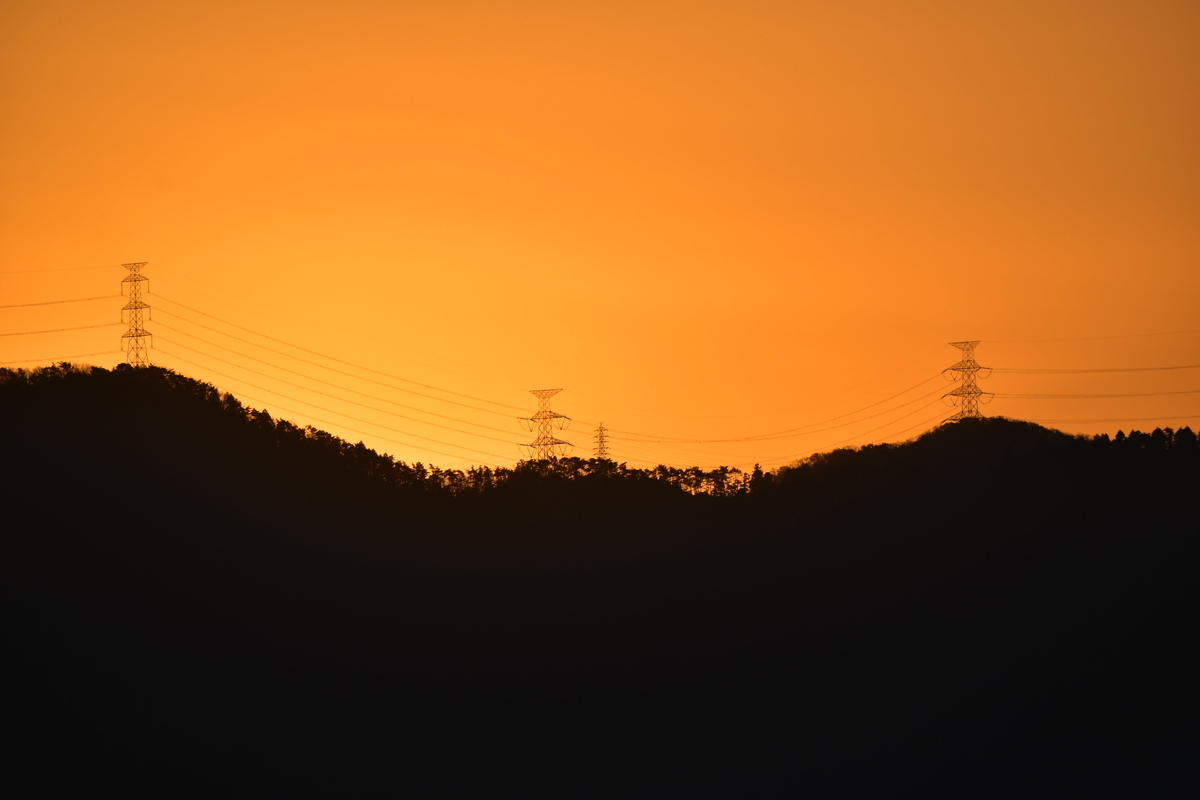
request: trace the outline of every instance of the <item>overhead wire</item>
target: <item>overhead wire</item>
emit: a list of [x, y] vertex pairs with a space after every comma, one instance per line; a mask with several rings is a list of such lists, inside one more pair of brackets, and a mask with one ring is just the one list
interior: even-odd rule
[[[856, 439], [884, 429], [898, 421], [914, 415], [930, 407], [935, 405], [939, 402], [940, 398], [890, 420], [891, 421], [870, 430], [825, 446], [828, 447], [834, 447], [852, 441]], [[921, 425], [928, 424], [928, 422], [923, 422], [906, 429], [900, 432], [905, 432]], [[932, 420], [944, 416], [944, 413], [940, 413], [934, 417], [930, 418]], [[890, 434], [884, 438], [888, 438], [895, 434]]]
[[27, 270], [6, 270], [0, 271], [0, 274], [18, 274], [39, 273], [69, 271], [75, 271], [97, 269], [112, 269], [121, 265], [102, 265], [79, 267], [31, 269]]
[[[349, 427], [339, 423], [314, 417], [309, 414], [284, 407], [272, 402], [252, 397], [243, 393], [239, 392], [239, 399], [243, 398], [254, 402], [268, 404], [279, 411], [306, 417], [315, 422], [384, 441], [441, 455], [468, 463], [475, 463], [468, 459], [464, 459], [460, 456], [389, 438], [378, 434]], [[487, 464], [487, 466], [499, 467], [499, 464]]]
[[1030, 422], [1081, 423], [1102, 423], [1125, 422], [1158, 421], [1163, 421], [1181, 419], [1195, 419], [1200, 420], [1200, 412], [1191, 414], [1175, 416], [1129, 418], [1093, 419], [1031, 419]]
[[610, 448], [610, 458], [617, 461], [648, 463], [655, 465], [666, 465], [679, 462], [680, 453], [694, 453], [688, 457], [696, 459], [689, 466], [705, 467], [730, 466], [739, 468], [748, 467], [760, 460], [753, 457], [718, 453], [689, 451], [673, 447], [669, 448], [642, 444], [623, 444], [619, 447]]
[[890, 439], [900, 436], [915, 429], [927, 426], [931, 423], [940, 419], [945, 415], [940, 413], [924, 421], [909, 427], [893, 433], [883, 438], [880, 442], [885, 442]]
[[[391, 404], [424, 414], [454, 421], [464, 424], [472, 425], [501, 433], [512, 433], [502, 429], [427, 410], [354, 389], [343, 385], [334, 383], [261, 359], [221, 345], [178, 329], [159, 321], [155, 325], [179, 333], [211, 346], [253, 361], [271, 366], [275, 369], [306, 378], [310, 380], [348, 392]], [[395, 388], [401, 391], [408, 391], [398, 387], [390, 387], [386, 384], [366, 378], [360, 379], [390, 388]], [[203, 353], [202, 351], [187, 347], [181, 343], [177, 343], [181, 347]], [[477, 434], [472, 434], [490, 438], [495, 438]], [[478, 409], [485, 411], [489, 409]], [[350, 377], [359, 377], [350, 375]]]
[[[513, 442], [496, 438], [489, 435], [472, 432], [424, 420], [418, 420], [389, 410], [377, 408], [359, 402], [334, 395], [273, 376], [267, 374], [251, 368], [240, 365], [210, 354], [199, 351], [177, 342], [168, 342], [174, 345], [201, 354], [208, 358], [245, 370], [254, 374], [292, 386], [299, 389], [321, 395], [338, 401], [353, 404], [380, 413], [391, 415], [403, 419], [407, 419], [418, 423], [478, 437], [500, 442], [506, 444], [517, 444]], [[429, 438], [407, 431], [397, 431], [408, 435], [417, 436], [420, 438]], [[393, 402], [382, 398], [363, 394], [366, 396], [385, 402]], [[284, 370], [296, 374], [300, 374], [289, 370]], [[333, 385], [323, 381], [319, 381], [328, 385]], [[449, 444], [445, 442], [438, 442], [442, 444]], [[429, 439], [433, 442], [439, 440]], [[308, 378], [311, 380], [317, 380], [319, 379]], [[267, 388], [266, 391], [272, 391]], [[485, 452], [483, 451], [474, 451], [477, 452]], [[174, 357], [180, 358], [178, 355]]]
[[[700, 451], [679, 446], [689, 444], [719, 444], [739, 442], [769, 441], [813, 434], [857, 424], [899, 410], [930, 396], [926, 394], [885, 410], [867, 416], [822, 428], [816, 426], [858, 415], [865, 411], [887, 403], [919, 388], [938, 377], [934, 376], [901, 392], [851, 412], [801, 426], [768, 433], [722, 439], [691, 439], [659, 436], [611, 428], [605, 429], [617, 435], [609, 438], [622, 443], [622, 448], [638, 448], [647, 447], [675, 453], [691, 451], [700, 456]], [[217, 322], [290, 348], [360, 370], [431, 390], [525, 413], [528, 409], [446, 389], [373, 369], [351, 361], [297, 345], [236, 324], [199, 310], [160, 294], [155, 297], [193, 313], [209, 318]], [[249, 340], [203, 324], [158, 306], [156, 310], [188, 323], [261, 349], [351, 378], [368, 382], [396, 391], [404, 391], [427, 399], [454, 404], [473, 410], [511, 418], [510, 414], [415, 391], [342, 370]], [[164, 327], [208, 345], [304, 378], [309, 380], [416, 412], [479, 428], [505, 433], [502, 429], [419, 408], [346, 387], [248, 355], [163, 323], [159, 323]], [[382, 413], [457, 432], [512, 444], [506, 440], [431, 422], [380, 409], [276, 378], [177, 342], [173, 344], [230, 365], [301, 389]], [[1061, 369], [1015, 368], [995, 367], [992, 372], [1006, 374], [1064, 374], [1119, 373], [1189, 369], [1200, 368], [1199, 364], [1148, 367]], [[998, 398], [1016, 400], [1053, 399], [1057, 400], [1163, 396], [1200, 393], [1200, 389], [1162, 392], [1114, 394], [996, 394]], [[93, 297], [0, 306], [4, 309], [40, 306], [116, 298], [122, 295], [107, 295]], [[0, 336], [12, 336], [84, 330], [115, 326], [123, 323], [113, 322], [97, 325], [7, 333]], [[1191, 418], [1185, 417], [1150, 417], [1095, 420], [1032, 420], [1039, 422], [1132, 422]], [[1119, 336], [1091, 337], [1075, 337], [1079, 339], [1112, 339], [1197, 333], [1193, 330]], [[68, 271], [92, 269], [111, 269], [114, 265], [34, 270], [12, 270], [7, 273]], [[775, 412], [754, 412], [742, 414], [696, 417], [713, 419], [785, 413], [789, 410]], [[933, 404], [929, 403], [890, 422], [852, 438], [857, 438], [882, 429]], [[379, 427], [454, 447], [448, 443], [385, 426]], [[116, 350], [68, 356], [62, 358], [81, 358], [122, 352]], [[31, 363], [53, 359], [26, 359], [19, 361], [7, 361], [0, 364]], [[322, 409], [371, 425], [377, 424], [327, 409]], [[463, 448], [503, 459], [507, 457], [468, 448]], [[1002, 341], [1058, 341], [1053, 339], [1039, 340], [997, 340]], [[594, 423], [578, 420], [581, 425], [596, 427]], [[888, 437], [900, 435], [920, 423]], [[201, 366], [175, 355], [183, 362]], [[316, 408], [321, 408], [305, 401], [297, 401]], [[650, 416], [681, 416], [671, 415], [646, 414]], [[430, 450], [441, 455], [453, 455]]]
[[[198, 327], [211, 331], [252, 346], [333, 372], [362, 381], [374, 383], [398, 391], [405, 392], [437, 401], [456, 405], [474, 410], [497, 415], [507, 418], [511, 418], [511, 414], [493, 409], [482, 408], [457, 401], [426, 394], [402, 387], [391, 386], [367, 377], [360, 376], [279, 350], [252, 341], [220, 330], [204, 324], [191, 320], [167, 310], [159, 308], [159, 313], [164, 313]], [[406, 379], [381, 373], [377, 373], [399, 380], [405, 381]], [[193, 335], [184, 333], [195, 338], [200, 338]], [[368, 370], [372, 372], [378, 371]]]
[[660, 464], [669, 461], [677, 462], [682, 457], [697, 459], [696, 463], [711, 462], [727, 464], [749, 464], [759, 460], [755, 457], [750, 457], [740, 454], [719, 453], [710, 451], [698, 451], [686, 448], [649, 444], [645, 443], [623, 442], [618, 446], [610, 446], [610, 451], [625, 453], [641, 454], [658, 459]]
[[1086, 341], [1151, 337], [1156, 336], [1179, 335], [1200, 333], [1200, 329], [1189, 329], [1187, 330], [1132, 334], [1099, 336], [1089, 337], [1068, 337], [1033, 339], [996, 339], [988, 340], [989, 343], [999, 343], [1003, 344], [1016, 343], [1071, 341]]
[[[843, 440], [829, 444], [823, 445], [823, 447], [834, 447], [870, 434], [887, 427], [899, 420], [913, 415], [939, 402], [940, 398], [939, 399], [911, 411], [894, 419], [887, 423], [871, 430]], [[762, 463], [766, 463], [805, 457], [821, 450], [817, 449], [804, 453], [794, 454], [787, 456], [777, 457], [769, 459], [765, 459]]]
[[1175, 391], [1140, 393], [1100, 394], [1016, 394], [996, 393], [995, 397], [1001, 399], [1093, 399], [1159, 396], [1200, 393], [1200, 390], [1179, 390]]
[[1056, 369], [1010, 368], [991, 368], [994, 373], [1019, 374], [1073, 374], [1096, 373], [1112, 373], [1190, 369], [1200, 369], [1200, 364], [1195, 365], [1186, 365], [1151, 367], [1113, 368]]
[[[799, 409], [810, 408], [821, 408], [834, 404], [828, 401], [814, 404], [806, 403], [768, 411], [761, 411], [724, 415], [693, 415], [671, 414], [637, 411], [629, 412], [636, 416], [647, 416], [683, 419], [728, 419], [755, 416], [770, 416], [793, 413]], [[881, 376], [890, 375], [907, 368], [927, 358], [937, 351], [930, 352], [891, 370], [883, 372]], [[873, 384], [870, 380], [824, 396], [827, 398], [839, 396]], [[860, 397], [878, 390], [892, 386], [904, 380], [903, 378], [880, 385], [876, 385], [868, 391], [853, 395], [851, 397]], [[605, 401], [605, 407], [632, 408], [621, 404]], [[573, 392], [574, 396], [587, 399], [587, 395], [581, 395], [577, 392]], [[592, 405], [584, 401], [583, 406]]]
[[[838, 446], [886, 428], [898, 421], [913, 415], [936, 404], [939, 400], [935, 400], [893, 419], [883, 425], [841, 440], [824, 445], [820, 448], [805, 452], [770, 458], [747, 459], [739, 463], [747, 465], [751, 463], [765, 464], [805, 457], [811, 455], [824, 449]], [[884, 439], [900, 435], [916, 428], [924, 426], [944, 416], [942, 413], [930, 418], [930, 419], [896, 432], [887, 435]], [[635, 450], [640, 449], [651, 443], [630, 440], [623, 443], [622, 447], [634, 446]], [[879, 416], [883, 413], [888, 413], [931, 396], [927, 394], [922, 397], [872, 416]], [[831, 430], [844, 425], [830, 427], [822, 430]]]
[[[621, 451], [627, 451], [635, 447], [643, 447], [652, 452], [669, 453], [677, 457], [682, 454], [690, 454], [694, 457], [713, 460], [730, 459], [730, 455], [726, 453], [719, 453], [714, 450], [694, 447], [674, 442], [663, 443], [632, 439], [624, 439], [608, 436], [610, 442], [619, 441]], [[575, 435], [586, 438], [594, 437], [596, 427], [589, 423], [573, 420], [571, 422], [592, 427], [592, 431], [582, 430], [577, 430], [572, 427], [567, 428], [561, 435], [569, 438]], [[738, 456], [738, 463], [753, 463], [755, 459], [751, 456]], [[589, 445], [575, 445], [582, 448]], [[611, 429], [605, 426], [606, 433]]]
[[[760, 435], [725, 439], [695, 440], [660, 439], [656, 440], [643, 439], [629, 440], [614, 436], [613, 440], [628, 441], [652, 441], [659, 444], [675, 442], [686, 443], [713, 443], [766, 441], [801, 436], [805, 436], [855, 424], [884, 415], [941, 392], [940, 388], [932, 392], [928, 393], [891, 408], [854, 420], [822, 428], [806, 430], [822, 423], [818, 422], [769, 435]], [[894, 399], [926, 384], [940, 376], [934, 376], [898, 394], [857, 410], [821, 422], [827, 422], [851, 416]]]
[[[155, 348], [159, 351], [170, 357], [191, 365], [202, 368], [222, 377], [239, 382], [247, 386], [274, 394], [287, 400], [304, 404], [317, 409], [342, 416], [352, 420], [384, 429], [389, 430], [451, 447], [472, 452], [479, 453], [504, 460], [505, 456], [459, 445], [435, 439], [399, 429], [355, 417], [333, 409], [326, 408], [298, 398], [291, 397], [269, 388], [260, 386], [241, 379], [199, 364], [184, 357], [161, 350], [161, 348]], [[347, 402], [384, 413], [391, 413], [340, 398], [310, 389], [305, 389], [342, 402]], [[405, 445], [427, 450], [430, 452], [436, 452], [418, 445]], [[292, 385], [297, 385], [284, 381], [280, 381]], [[462, 457], [460, 456], [450, 456], [453, 457]], [[306, 387], [297, 387], [303, 389]], [[445, 455], [445, 453], [438, 453]]]
[[101, 328], [124, 324], [120, 322], [110, 322], [101, 324], [66, 328], [19, 332], [5, 333], [0, 333], [0, 336], [13, 336], [39, 334], [55, 332], [61, 332]]
[[[315, 332], [310, 329], [292, 322], [267, 315], [256, 309], [250, 309], [236, 303], [230, 303], [228, 297], [230, 293], [224, 287], [220, 288], [220, 296], [216, 297], [183, 284], [178, 284], [168, 278], [164, 280], [169, 286], [173, 285], [189, 293], [211, 298], [261, 317], [275, 321], [309, 333]], [[423, 358], [447, 362], [472, 371], [489, 373], [514, 381], [520, 380], [519, 378], [489, 369], [402, 347], [396, 347], [395, 349]], [[481, 380], [511, 389], [520, 387], [472, 374], [472, 380]], [[312, 324], [321, 325], [319, 321], [313, 320], [293, 312], [284, 312], [288, 315]], [[460, 375], [465, 374], [444, 366], [429, 364], [433, 368]], [[158, 264], [155, 268], [179, 277], [186, 276]], [[369, 347], [364, 349], [391, 356], [395, 352], [387, 352]], [[196, 280], [201, 283], [208, 285], [205, 281], [197, 279], [193, 276], [187, 276], [187, 280]], [[321, 336], [329, 336], [330, 332], [325, 331]]]
[[[693, 450], [679, 446], [679, 442], [662, 440], [629, 439], [618, 436], [612, 436], [611, 439], [621, 443], [621, 449], [633, 452], [646, 452], [646, 454], [667, 452], [674, 455]], [[814, 430], [809, 430], [797, 435], [809, 435], [852, 425], [887, 414], [939, 393], [939, 389], [883, 411], [844, 423]], [[867, 406], [857, 411], [838, 416], [832, 419], [839, 419], [857, 414], [862, 411], [889, 401], [930, 382], [940, 376], [934, 376], [897, 394]], [[936, 400], [911, 412], [864, 433], [853, 436], [826, 446], [835, 446], [885, 428], [897, 421], [918, 412], [935, 404]], [[792, 438], [792, 436], [782, 435], [783, 436], [729, 439], [725, 440], [705, 440], [705, 442], [767, 441], [771, 439]], [[796, 457], [792, 455], [774, 459], [748, 458], [741, 459], [740, 463], [747, 465], [754, 463], [762, 463]], [[693, 455], [710, 458], [724, 458], [713, 453], [707, 453], [693, 452]], [[930, 422], [926, 421], [888, 436], [894, 436]], [[593, 423], [582, 422], [583, 424], [595, 427]], [[606, 430], [611, 430], [606, 425]]]
[[60, 356], [49, 358], [28, 359], [12, 361], [0, 362], [0, 365], [40, 362], [48, 361], [56, 363], [70, 359], [103, 355], [118, 354], [124, 352], [120, 350], [111, 350], [109, 351], [103, 351], [85, 354], [78, 354], [66, 356]]
[[[386, 377], [448, 394], [519, 411], [526, 411], [526, 409], [495, 401], [446, 389], [377, 370], [343, 359], [300, 346], [236, 324], [190, 307], [160, 294], [157, 297], [189, 311], [217, 321], [229, 326], [277, 343], [317, 356]], [[440, 399], [444, 402], [452, 402], [439, 398], [432, 399]]]
[[0, 306], [0, 309], [6, 309], [30, 307], [90, 301], [106, 299], [115, 299], [123, 296], [116, 293], [116, 295], [110, 295], [63, 300], [19, 304]]

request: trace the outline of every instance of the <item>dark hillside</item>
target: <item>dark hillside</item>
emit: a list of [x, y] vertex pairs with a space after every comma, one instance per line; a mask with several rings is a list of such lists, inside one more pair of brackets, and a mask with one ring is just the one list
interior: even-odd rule
[[1190, 429], [1087, 440], [1004, 418], [942, 426], [910, 443], [831, 452], [750, 482], [696, 471], [640, 471], [609, 462], [575, 459], [464, 473], [408, 464], [253, 411], [206, 385], [158, 368], [94, 370], [61, 366], [36, 372], [0, 371], [0, 430], [5, 522], [0, 539], [0, 574], [21, 762], [38, 784], [139, 785], [171, 793], [463, 796], [467, 793], [645, 797], [946, 796], [1179, 795], [1195, 788], [1191, 637], [1200, 487], [1200, 450]]

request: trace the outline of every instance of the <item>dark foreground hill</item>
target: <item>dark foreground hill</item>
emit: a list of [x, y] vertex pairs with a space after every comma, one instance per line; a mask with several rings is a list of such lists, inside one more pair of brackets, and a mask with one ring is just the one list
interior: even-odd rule
[[1194, 790], [1194, 594], [1200, 453], [1188, 429], [1089, 441], [1008, 419], [969, 421], [938, 429], [909, 444], [838, 451], [748, 483], [577, 460], [457, 474], [397, 462], [330, 436], [270, 419], [195, 381], [158, 369], [59, 369], [0, 373], [0, 417], [5, 499], [0, 551], [12, 728], [21, 734], [13, 772], [41, 787], [77, 783], [177, 793], [461, 796], [467, 793], [610, 797], [979, 796], [1182, 796]]

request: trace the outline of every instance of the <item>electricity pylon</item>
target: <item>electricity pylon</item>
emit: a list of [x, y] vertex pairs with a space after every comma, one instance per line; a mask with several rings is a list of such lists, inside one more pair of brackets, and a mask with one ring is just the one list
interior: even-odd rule
[[[143, 312], [149, 312], [150, 306], [142, 300], [143, 283], [147, 283], [149, 279], [139, 271], [149, 262], [135, 262], [122, 264], [131, 273], [122, 280], [122, 294], [128, 294], [128, 303], [122, 308], [122, 312], [128, 312], [128, 329], [122, 336], [122, 348], [127, 354], [127, 362], [133, 366], [150, 366], [148, 349], [153, 347], [152, 333], [145, 330]], [[125, 291], [125, 284], [128, 284], [128, 292]]]
[[594, 457], [598, 459], [604, 459], [606, 460], [610, 458], [608, 447], [608, 443], [607, 430], [601, 421], [594, 435], [596, 443], [594, 449]]
[[950, 422], [971, 418], [982, 418], [979, 408], [981, 397], [984, 403], [989, 402], [994, 395], [979, 389], [976, 380], [981, 370], [986, 370], [990, 373], [990, 368], [981, 367], [974, 358], [974, 350], [980, 341], [963, 341], [949, 344], [963, 351], [960, 361], [944, 370], [943, 374], [950, 380], [957, 380], [961, 383], [956, 389], [946, 394], [943, 398], [953, 398], [952, 403], [959, 406], [959, 410], [945, 421]]
[[550, 407], [550, 398], [562, 390], [558, 389], [530, 390], [539, 400], [538, 410], [531, 418], [520, 418], [527, 428], [535, 433], [534, 441], [525, 446], [531, 449], [534, 460], [549, 460], [565, 455], [573, 445], [554, 436], [554, 428], [563, 429], [570, 423], [570, 418], [552, 411]]

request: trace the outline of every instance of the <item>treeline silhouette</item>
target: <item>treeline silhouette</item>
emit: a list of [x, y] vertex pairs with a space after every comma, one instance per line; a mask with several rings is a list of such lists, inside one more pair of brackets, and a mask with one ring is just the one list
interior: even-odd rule
[[318, 430], [271, 418], [208, 385], [160, 368], [58, 366], [36, 370], [0, 370], [0, 423], [6, 499], [0, 570], [24, 761], [62, 765], [37, 774], [45, 786], [78, 778], [210, 793], [455, 795], [470, 791], [579, 796], [747, 796], [942, 794], [1181, 793], [1193, 776], [1190, 647], [1200, 476], [1200, 446], [1189, 428], [1086, 438], [1007, 419], [964, 420], [902, 444], [836, 450], [772, 472], [629, 467], [612, 461], [573, 458], [458, 471], [402, 462]]

